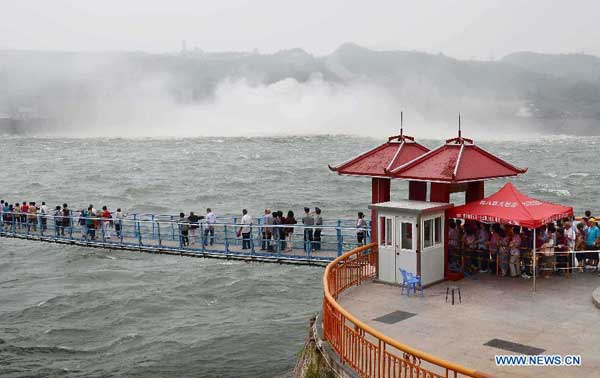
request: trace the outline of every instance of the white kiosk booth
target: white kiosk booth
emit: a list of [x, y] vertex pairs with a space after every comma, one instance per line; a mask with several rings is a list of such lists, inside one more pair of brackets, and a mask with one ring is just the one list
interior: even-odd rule
[[408, 200], [372, 204], [370, 208], [375, 210], [377, 215], [378, 255], [378, 279], [383, 282], [398, 284], [402, 284], [402, 277], [399, 268], [420, 276], [423, 285], [429, 285], [444, 280], [445, 252], [445, 209], [452, 208], [453, 204]]

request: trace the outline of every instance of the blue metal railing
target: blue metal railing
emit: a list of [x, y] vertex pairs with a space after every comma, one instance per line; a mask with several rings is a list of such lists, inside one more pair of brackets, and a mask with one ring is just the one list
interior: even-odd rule
[[[344, 252], [355, 248], [359, 245], [356, 238], [357, 228], [345, 226], [353, 221], [336, 220], [334, 224], [325, 224], [321, 226], [289, 225], [264, 225], [260, 219], [251, 225], [240, 224], [235, 216], [230, 223], [221, 217], [213, 225], [202, 221], [196, 224], [190, 224], [186, 218], [181, 220], [171, 215], [132, 214], [122, 219], [87, 217], [70, 214], [71, 216], [35, 215], [33, 220], [31, 215], [16, 213], [4, 213], [0, 218], [0, 235], [61, 241], [75, 241], [80, 244], [119, 247], [136, 247], [150, 249], [198, 253], [217, 253], [249, 256], [276, 257], [280, 259], [293, 259], [330, 261]], [[366, 228], [367, 234], [366, 243], [370, 242], [370, 230]]]

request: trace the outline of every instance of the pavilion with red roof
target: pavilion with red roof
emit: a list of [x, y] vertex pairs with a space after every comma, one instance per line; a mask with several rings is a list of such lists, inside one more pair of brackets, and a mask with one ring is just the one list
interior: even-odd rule
[[[383, 223], [390, 219], [393, 224], [404, 221], [389, 218], [389, 209], [394, 208], [397, 213], [411, 214], [413, 231], [401, 231], [402, 235], [423, 237], [422, 232], [436, 230], [438, 236], [444, 234], [442, 247], [434, 243], [436, 252], [422, 254], [420, 249], [413, 243], [411, 252], [419, 262], [410, 269], [418, 274], [438, 264], [422, 260], [437, 256], [442, 262], [444, 278], [448, 271], [447, 261], [448, 251], [447, 239], [448, 227], [444, 214], [437, 216], [438, 225], [425, 224], [421, 216], [414, 217], [415, 210], [424, 214], [432, 209], [441, 209], [445, 204], [450, 206], [450, 193], [465, 192], [466, 203], [484, 199], [484, 181], [490, 179], [516, 176], [527, 171], [511, 164], [479, 147], [470, 139], [462, 137], [459, 115], [459, 129], [457, 138], [448, 139], [443, 145], [431, 151], [417, 142], [411, 137], [404, 135], [402, 129], [399, 135], [389, 137], [386, 142], [339, 165], [329, 168], [341, 175], [367, 176], [372, 178], [371, 224], [372, 240], [378, 240], [378, 249], [382, 248], [387, 250], [381, 254], [377, 267], [388, 267], [393, 263], [394, 255], [401, 259], [405, 258], [405, 252], [390, 255], [388, 241], [378, 238], [378, 230], [382, 230], [379, 236], [384, 237]], [[390, 202], [390, 187], [391, 179], [399, 179], [409, 181], [409, 201]], [[381, 258], [390, 259], [391, 262], [382, 262]], [[402, 262], [396, 261], [396, 265], [404, 266]], [[423, 227], [419, 233], [416, 227]], [[386, 242], [385, 249], [380, 243]], [[436, 278], [442, 272], [437, 271]], [[409, 230], [410, 226], [403, 223]]]
[[460, 129], [458, 138], [448, 139], [445, 144], [418, 157], [400, 166], [387, 170], [388, 177], [421, 182], [431, 182], [430, 202], [449, 202], [450, 194], [456, 192], [466, 192], [466, 203], [483, 198], [484, 194], [484, 180], [514, 176], [525, 173], [528, 169], [521, 169], [497, 157], [478, 146], [471, 139], [463, 138]]
[[[347, 161], [336, 166], [329, 166], [329, 169], [341, 175], [345, 175], [364, 176], [371, 177], [372, 183], [372, 203], [377, 203], [389, 201], [391, 197], [390, 188], [391, 184], [388, 172], [401, 166], [428, 152], [428, 148], [416, 142], [412, 136], [404, 135], [402, 127], [400, 133], [401, 134], [389, 137], [386, 142]], [[415, 200], [426, 200], [427, 185], [425, 182], [409, 181], [409, 198]], [[372, 232], [373, 239], [377, 236], [374, 228]], [[372, 211], [372, 222], [375, 222], [374, 213], [376, 212]]]

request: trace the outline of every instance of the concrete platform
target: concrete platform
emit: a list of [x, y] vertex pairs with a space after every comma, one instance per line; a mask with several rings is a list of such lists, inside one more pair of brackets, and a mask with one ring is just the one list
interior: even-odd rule
[[[532, 293], [532, 281], [519, 278], [501, 278], [488, 274], [478, 274], [476, 278], [438, 284], [426, 289], [424, 298], [401, 295], [398, 287], [372, 282], [350, 289], [338, 298], [338, 302], [351, 313], [377, 330], [401, 342], [447, 360], [500, 377], [600, 377], [600, 311], [589, 297], [600, 284], [600, 277], [595, 273], [578, 273], [570, 278], [554, 277], [547, 279], [539, 279], [537, 293]], [[582, 355], [582, 365], [578, 367], [496, 367], [494, 356], [498, 354], [520, 354], [483, 344], [497, 339], [541, 349], [543, 355]], [[450, 285], [461, 287], [462, 303], [453, 305], [445, 302], [446, 288]], [[416, 315], [398, 317], [399, 321], [390, 323], [373, 320], [388, 315], [385, 319], [394, 319], [394, 312], [408, 312]]]

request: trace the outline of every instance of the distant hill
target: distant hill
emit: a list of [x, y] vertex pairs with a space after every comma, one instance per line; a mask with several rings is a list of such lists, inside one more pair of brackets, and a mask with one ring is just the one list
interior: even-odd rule
[[79, 53], [71, 52], [0, 51], [0, 113], [12, 114], [24, 107], [36, 109], [39, 114], [65, 122], [100, 121], [106, 117], [128, 114], [131, 100], [140, 101], [163, 95], [182, 105], [209, 101], [218, 85], [225, 80], [244, 80], [248, 85], [271, 84], [291, 77], [301, 83], [316, 77], [341, 89], [349, 85], [376, 85], [395, 98], [399, 108], [412, 108], [426, 121], [447, 121], [460, 111], [474, 121], [487, 126], [502, 127], [507, 124], [520, 125], [550, 133], [600, 134], [600, 58], [583, 54], [561, 55], [548, 55], [525, 52], [512, 54], [497, 61], [462, 61], [439, 54], [435, 55], [414, 51], [375, 51], [353, 44], [344, 44], [329, 55], [316, 57], [299, 48], [268, 54], [239, 52], [209, 53], [198, 50], [176, 54], [153, 54], [138, 52]]
[[530, 71], [550, 75], [555, 77], [568, 79], [576, 81], [581, 81], [600, 82], [600, 58], [595, 56], [582, 54], [543, 54], [528, 52], [519, 52], [508, 55], [500, 60], [503, 62], [511, 64]]

